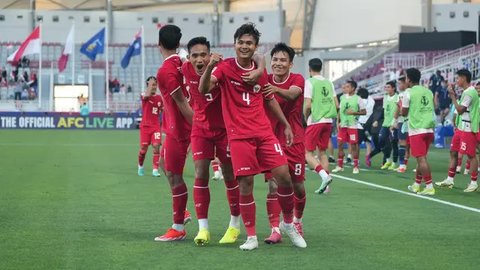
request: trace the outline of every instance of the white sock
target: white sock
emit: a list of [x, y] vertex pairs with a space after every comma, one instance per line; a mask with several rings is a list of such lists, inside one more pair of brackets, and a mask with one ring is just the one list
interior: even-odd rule
[[347, 158], [352, 159], [352, 155], [350, 153], [349, 155], [348, 153]]
[[198, 219], [199, 229], [200, 230], [204, 229], [208, 230], [209, 226], [208, 228], [208, 219]]
[[428, 184], [427, 183], [426, 188], [429, 189], [433, 188], [433, 187], [432, 183]]
[[272, 233], [274, 231], [280, 234], [281, 234], [280, 229], [277, 227], [272, 227]]
[[400, 168], [406, 168], [406, 166], [407, 165], [404, 164], [400, 165]]
[[470, 184], [477, 184], [477, 181], [475, 181], [471, 180]]
[[138, 166], [139, 169], [143, 168], [143, 166], [139, 165]]
[[452, 181], [453, 183], [454, 179], [454, 178], [449, 176], [448, 175], [446, 180], [448, 181]]
[[319, 174], [322, 179], [323, 180], [324, 180], [328, 179], [329, 175], [323, 168], [318, 174]]
[[182, 224], [174, 224], [173, 223], [172, 228], [178, 231], [183, 231], [184, 229], [184, 225]]
[[293, 222], [296, 223], [301, 223], [302, 222], [302, 218], [300, 218], [294, 217]]
[[233, 216], [231, 215], [229, 226], [237, 229], [240, 229], [240, 216]]
[[389, 163], [393, 162], [392, 161], [392, 159], [391, 158], [387, 158], [386, 162]]

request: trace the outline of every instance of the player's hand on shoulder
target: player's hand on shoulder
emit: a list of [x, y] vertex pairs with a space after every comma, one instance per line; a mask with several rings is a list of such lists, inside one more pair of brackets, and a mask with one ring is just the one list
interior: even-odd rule
[[242, 74], [242, 80], [246, 83], [252, 85], [256, 84], [259, 79], [264, 73], [264, 71], [263, 70], [255, 69], [255, 70], [248, 72]]
[[263, 95], [266, 96], [272, 95], [276, 93], [277, 91], [277, 87], [274, 86], [270, 84], [266, 84], [263, 88]]

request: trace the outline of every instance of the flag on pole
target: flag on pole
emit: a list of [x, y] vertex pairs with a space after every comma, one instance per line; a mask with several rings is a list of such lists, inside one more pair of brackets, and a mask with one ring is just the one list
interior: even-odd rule
[[104, 53], [105, 43], [105, 28], [103, 28], [85, 43], [81, 46], [80, 52], [87, 56], [91, 61], [95, 61], [97, 53], [98, 54], [102, 54]]
[[142, 41], [140, 40], [142, 39], [141, 34], [141, 30], [139, 30], [130, 44], [124, 56], [121, 61], [121, 65], [123, 69], [127, 68], [130, 62], [131, 57], [136, 56], [141, 54]]
[[74, 45], [73, 26], [72, 26], [66, 40], [65, 46], [61, 55], [59, 59], [58, 60], [58, 67], [59, 73], [63, 72], [66, 68], [69, 57], [69, 55], [73, 53]]
[[7, 61], [11, 63], [18, 63], [21, 59], [23, 57], [27, 55], [36, 54], [40, 54], [41, 52], [40, 26], [37, 26], [34, 30], [21, 45], [16, 51], [7, 58]]

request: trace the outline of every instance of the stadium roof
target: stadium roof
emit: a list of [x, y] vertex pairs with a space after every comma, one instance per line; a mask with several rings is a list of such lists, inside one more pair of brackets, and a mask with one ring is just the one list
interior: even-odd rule
[[[46, 10], [105, 10], [107, 6], [107, 0], [4, 0], [0, 2], [0, 9], [30, 9], [31, 6], [31, 2], [35, 2], [35, 9]], [[128, 0], [111, 0], [112, 4], [112, 10], [118, 10], [116, 11], [126, 10], [152, 8], [175, 5], [196, 4], [212, 4], [214, 0], [134, 0], [136, 1]]]

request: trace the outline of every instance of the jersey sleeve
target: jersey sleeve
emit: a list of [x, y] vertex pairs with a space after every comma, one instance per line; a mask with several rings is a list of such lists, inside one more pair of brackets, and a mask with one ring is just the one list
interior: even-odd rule
[[464, 95], [463, 99], [460, 105], [464, 107], [469, 108], [472, 102], [472, 100], [471, 96], [467, 95]]
[[301, 75], [297, 75], [292, 82], [291, 88], [292, 86], [297, 87], [301, 89], [302, 93], [304, 93], [305, 84], [305, 80], [304, 79]]
[[408, 92], [406, 93], [405, 93], [402, 104], [402, 108], [409, 108], [410, 102], [410, 93]]
[[312, 97], [312, 91], [313, 87], [310, 81], [308, 80], [307, 79], [304, 83], [304, 98], [308, 98], [311, 99]]
[[217, 83], [219, 83], [222, 79], [223, 81], [223, 68], [224, 64], [223, 63], [219, 63], [213, 70], [211, 76], [215, 77], [217, 79]]

